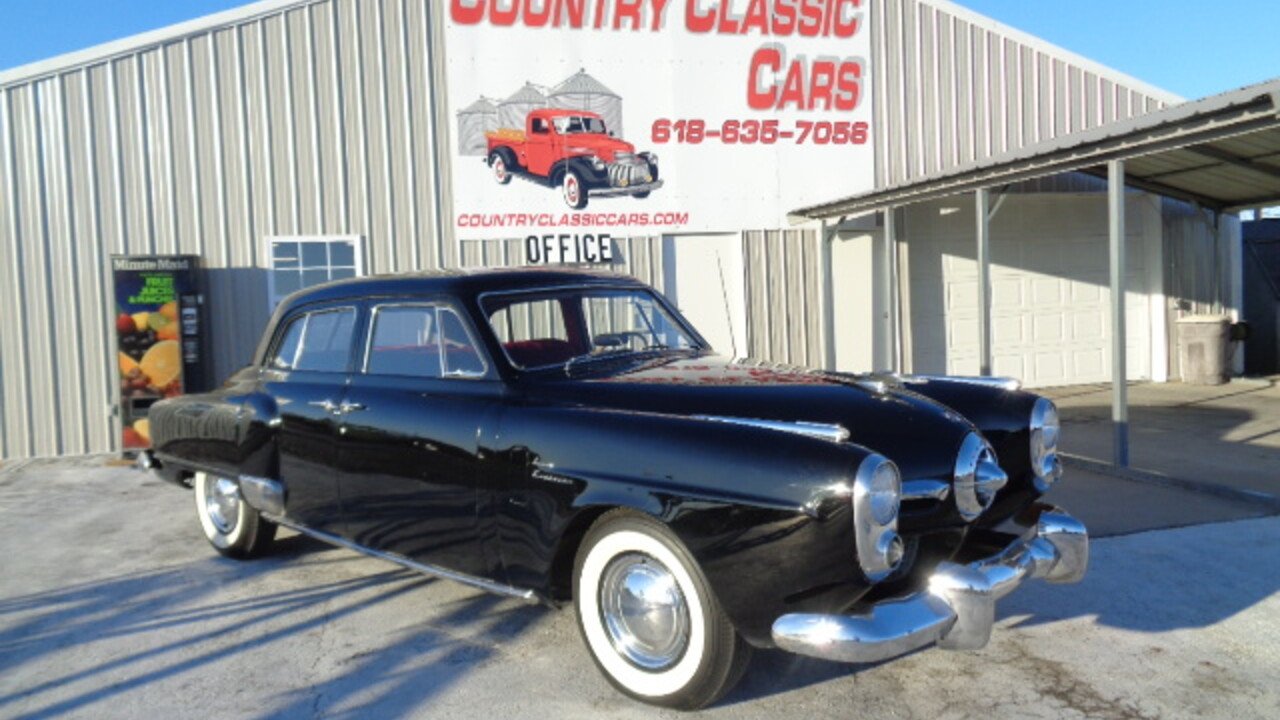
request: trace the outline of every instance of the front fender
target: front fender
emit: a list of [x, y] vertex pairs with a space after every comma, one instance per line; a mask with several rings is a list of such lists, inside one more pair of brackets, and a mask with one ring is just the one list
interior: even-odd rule
[[850, 443], [836, 443], [786, 432], [669, 415], [567, 407], [517, 407], [504, 416], [500, 435], [507, 447], [499, 452], [526, 459], [526, 472], [497, 502], [501, 553], [510, 583], [548, 591], [554, 578], [557, 560], [565, 561], [564, 543], [572, 542], [583, 518], [595, 518], [604, 509], [627, 508], [655, 517], [673, 530], [700, 564], [720, 602], [741, 632], [755, 644], [769, 644], [769, 627], [780, 614], [808, 609], [843, 610], [870, 588], [856, 561], [849, 493], [855, 470], [871, 451]]
[[905, 380], [902, 389], [922, 395], [949, 407], [964, 416], [978, 428], [992, 445], [1003, 469], [1009, 476], [1010, 482], [997, 496], [996, 500], [978, 522], [984, 526], [993, 526], [1011, 517], [1041, 495], [1035, 488], [1030, 456], [1030, 421], [1032, 410], [1039, 396], [1033, 393], [943, 378]]

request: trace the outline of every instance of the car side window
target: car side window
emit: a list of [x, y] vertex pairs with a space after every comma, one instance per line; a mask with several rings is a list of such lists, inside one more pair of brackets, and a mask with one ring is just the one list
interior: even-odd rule
[[269, 367], [279, 370], [293, 370], [296, 363], [307, 316], [303, 315], [297, 317], [290, 321], [268, 363]]
[[442, 355], [443, 374], [447, 377], [475, 377], [484, 376], [486, 369], [485, 364], [475, 343], [461, 317], [453, 309], [441, 307], [438, 313], [438, 322], [443, 340]]
[[485, 374], [486, 366], [475, 342], [459, 315], [451, 308], [435, 305], [409, 306], [383, 306], [375, 309], [365, 370], [369, 374], [431, 378], [454, 377], [479, 377]]
[[301, 338], [301, 344], [293, 370], [342, 373], [347, 371], [355, 326], [356, 314], [354, 309], [347, 308], [338, 310], [318, 311], [307, 315]]
[[534, 118], [532, 122], [532, 132], [536, 134], [547, 134], [549, 130], [546, 120], [542, 118]]
[[371, 374], [434, 378], [442, 377], [439, 355], [439, 337], [435, 306], [385, 306], [375, 309], [371, 338], [365, 370]]

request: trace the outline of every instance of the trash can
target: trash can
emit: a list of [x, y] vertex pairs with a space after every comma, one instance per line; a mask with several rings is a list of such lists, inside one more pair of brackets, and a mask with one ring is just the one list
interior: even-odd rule
[[1184, 383], [1202, 385], [1219, 385], [1228, 382], [1229, 371], [1227, 355], [1232, 321], [1230, 317], [1220, 315], [1187, 316], [1178, 320], [1179, 354], [1182, 379]]

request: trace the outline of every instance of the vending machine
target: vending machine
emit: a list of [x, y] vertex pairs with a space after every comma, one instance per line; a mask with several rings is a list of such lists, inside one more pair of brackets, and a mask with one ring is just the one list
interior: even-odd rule
[[149, 408], [159, 400], [185, 393], [200, 392], [207, 388], [207, 345], [205, 336], [203, 279], [198, 256], [129, 255], [112, 257], [115, 303], [113, 308], [118, 370], [122, 447], [127, 454], [150, 447]]

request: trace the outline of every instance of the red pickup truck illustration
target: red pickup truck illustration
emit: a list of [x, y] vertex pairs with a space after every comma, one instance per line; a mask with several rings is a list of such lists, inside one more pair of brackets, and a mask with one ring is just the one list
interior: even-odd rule
[[488, 148], [486, 161], [498, 183], [507, 184], [515, 175], [553, 188], [559, 187], [566, 204], [575, 209], [585, 208], [589, 197], [609, 197], [625, 195], [644, 198], [663, 184], [659, 177], [657, 155], [647, 152], [636, 153], [634, 145], [611, 136], [600, 115], [586, 111], [562, 109], [538, 109], [528, 113], [525, 130], [501, 129], [486, 134]]

